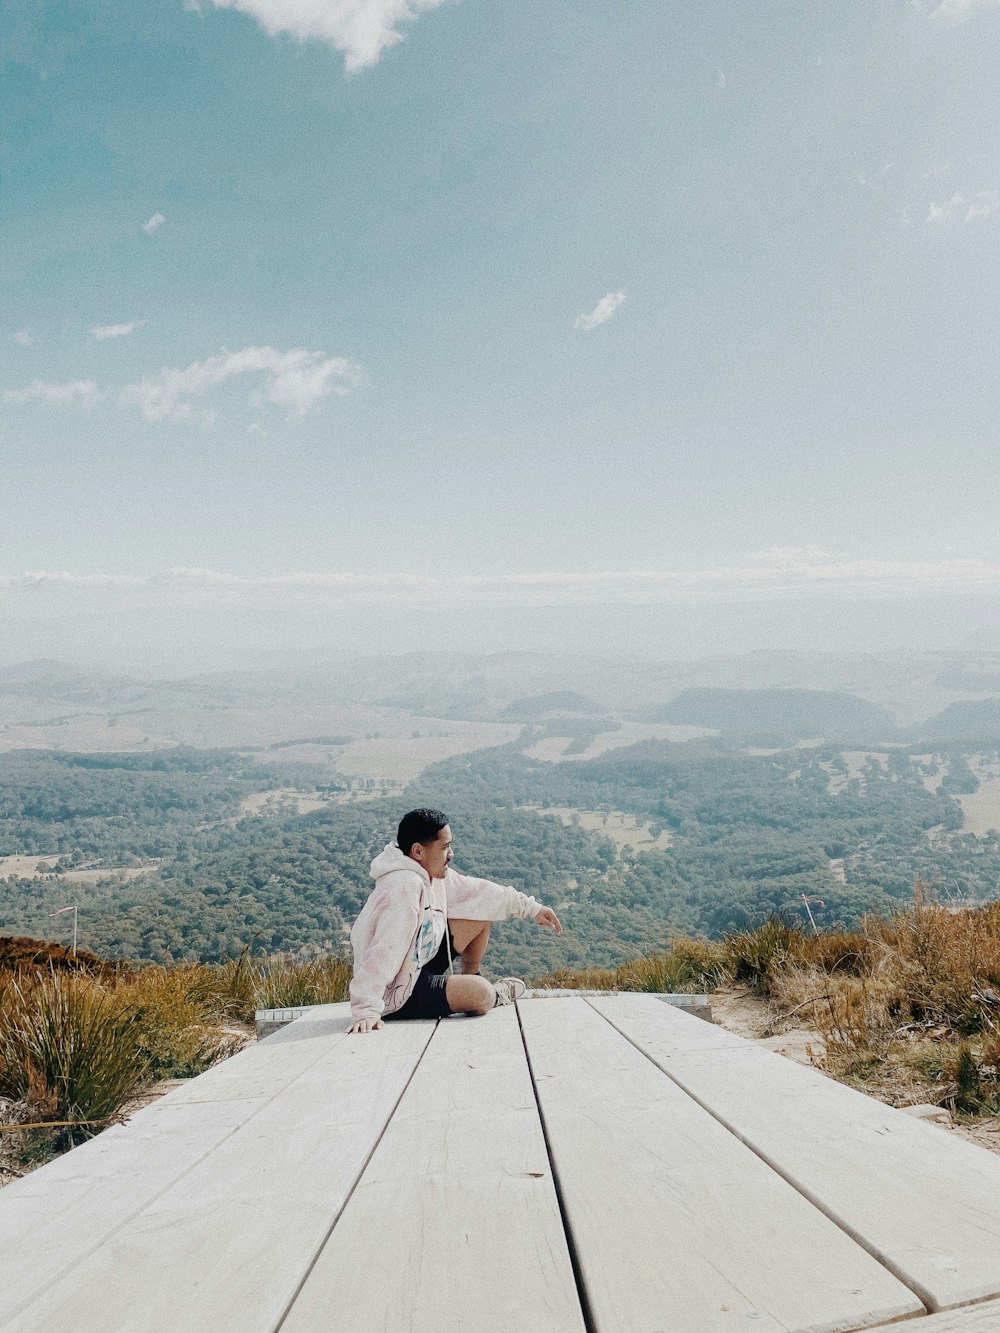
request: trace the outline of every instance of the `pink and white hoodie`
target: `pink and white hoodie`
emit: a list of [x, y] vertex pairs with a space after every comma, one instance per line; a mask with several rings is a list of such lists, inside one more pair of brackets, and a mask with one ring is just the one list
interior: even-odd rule
[[354, 974], [350, 986], [352, 1016], [356, 1021], [398, 1011], [411, 995], [421, 968], [433, 959], [441, 946], [448, 917], [495, 921], [512, 916], [533, 919], [544, 904], [514, 888], [462, 874], [449, 865], [443, 879], [432, 880], [422, 865], [404, 854], [393, 841], [372, 862], [370, 873], [376, 885], [351, 929], [351, 940], [354, 952]]

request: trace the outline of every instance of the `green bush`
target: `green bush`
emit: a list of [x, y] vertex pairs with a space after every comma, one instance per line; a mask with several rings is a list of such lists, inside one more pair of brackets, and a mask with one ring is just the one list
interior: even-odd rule
[[268, 960], [258, 968], [253, 991], [255, 1006], [259, 1008], [274, 1008], [337, 1003], [346, 1001], [353, 967], [345, 958], [325, 957], [304, 962], [294, 962], [277, 959]]
[[769, 973], [780, 967], [801, 949], [802, 935], [777, 916], [773, 915], [755, 928], [731, 934], [725, 938], [723, 949], [726, 970], [735, 982], [740, 982], [766, 992]]
[[616, 974], [618, 988], [627, 991], [668, 993], [710, 990], [721, 984], [726, 974], [725, 953], [723, 947], [717, 944], [687, 939], [680, 939], [673, 942], [665, 952], [652, 954], [619, 967]]
[[28, 1104], [41, 1120], [73, 1122], [61, 1128], [59, 1139], [68, 1144], [97, 1132], [132, 1096], [147, 1073], [147, 1059], [139, 1045], [137, 1018], [99, 984], [86, 976], [51, 974], [38, 979], [15, 981], [8, 986], [7, 1003], [0, 1018], [0, 1093]]
[[195, 1076], [243, 1044], [237, 1035], [220, 1032], [218, 1020], [225, 1007], [214, 970], [200, 965], [178, 968], [148, 967], [132, 975], [116, 989], [116, 995], [133, 1018], [135, 1039], [144, 1058], [149, 1076], [157, 1079]]

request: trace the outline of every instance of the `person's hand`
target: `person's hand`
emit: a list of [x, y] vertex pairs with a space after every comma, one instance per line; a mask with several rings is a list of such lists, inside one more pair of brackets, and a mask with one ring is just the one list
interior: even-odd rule
[[383, 1020], [380, 1018], [363, 1018], [355, 1021], [348, 1029], [348, 1034], [359, 1033], [365, 1033], [378, 1030], [383, 1027]]
[[555, 912], [547, 906], [543, 906], [537, 914], [535, 920], [537, 924], [552, 929], [558, 934], [562, 934], [563, 928]]

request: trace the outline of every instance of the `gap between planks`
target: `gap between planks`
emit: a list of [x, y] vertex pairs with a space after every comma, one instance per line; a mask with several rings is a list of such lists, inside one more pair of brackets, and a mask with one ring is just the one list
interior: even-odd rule
[[597, 1326], [583, 1274], [579, 1254], [551, 1144], [547, 1123], [539, 1096], [536, 1078], [526, 1037], [519, 1003], [516, 1003], [519, 1030], [524, 1051], [532, 1090], [564, 1233], [569, 1254], [571, 1267], [583, 1318], [586, 1333], [598, 1333]]
[[274, 1333], [280, 1333], [298, 1297], [313, 1271], [333, 1231], [354, 1194], [371, 1160], [383, 1139], [394, 1116], [422, 1062], [439, 1024], [439, 1019], [434, 1025], [408, 1078], [370, 1151], [323, 1237], [317, 1246], [311, 1259], [274, 1327]]
[[[576, 1252], [594, 1327], [622, 1331], [668, 1320], [690, 1333], [739, 1324], [742, 1315], [760, 1319], [768, 1329], [832, 1330], [865, 1327], [905, 1314], [922, 1317], [926, 1312], [910, 1290], [759, 1158], [703, 1108], [598, 1013], [575, 999], [538, 1007], [519, 1005], [531, 1069], [567, 1216], [566, 1227]], [[761, 1269], [753, 1256], [782, 1254], [793, 1237], [796, 1254], [807, 1255], [808, 1288], [791, 1281], [777, 1257]], [[666, 1266], [656, 1236], [667, 1237], [679, 1226], [685, 1240]], [[646, 1276], [638, 1286], [631, 1276], [637, 1257]], [[753, 1204], [744, 1216], [741, 1203]], [[610, 1200], [602, 1190], [612, 1184]]]
[[[17, 1327], [6, 1322], [24, 1312], [49, 1285], [78, 1269], [125, 1230], [145, 1210], [177, 1186], [326, 1057], [329, 1051], [322, 1050], [297, 1058], [287, 1076], [267, 1094], [243, 1098], [222, 1097], [221, 1103], [193, 1095], [194, 1080], [130, 1117], [130, 1123], [111, 1128], [6, 1189], [0, 1203], [0, 1240], [5, 1230], [12, 1233], [0, 1253], [13, 1268], [0, 1269], [6, 1303], [0, 1313], [0, 1328]], [[190, 1119], [189, 1112], [197, 1112], [192, 1127], [192, 1152], [176, 1165], [176, 1141], [165, 1137], [165, 1126], [178, 1115]], [[255, 1062], [256, 1046], [198, 1076], [211, 1086], [231, 1081], [234, 1069]], [[157, 1148], [166, 1150], [168, 1169], [149, 1191], [141, 1168], [155, 1159]], [[107, 1223], [94, 1227], [94, 1207], [100, 1205], [102, 1190], [109, 1206]], [[122, 1170], [135, 1197], [121, 1208]], [[30, 1246], [30, 1260], [17, 1258], [14, 1241]], [[223, 1108], [237, 1111], [229, 1124], [223, 1114], [221, 1129], [217, 1123]], [[73, 1230], [75, 1212], [90, 1220], [89, 1230], [82, 1222]], [[128, 1163], [137, 1150], [141, 1158], [135, 1167]], [[91, 1172], [96, 1166], [96, 1198]], [[75, 1184], [74, 1198], [65, 1197]]]
[[[996, 1300], [998, 1292], [997, 1250], [986, 1241], [1000, 1234], [1000, 1217], [991, 1183], [997, 1180], [996, 1159], [982, 1159], [978, 1174], [968, 1154], [982, 1155], [944, 1135], [924, 1144], [910, 1119], [874, 1100], [741, 1040], [744, 1058], [723, 1058], [724, 1036], [711, 1040], [711, 1029], [699, 1028], [673, 1011], [668, 1015], [638, 998], [634, 1012], [613, 999], [588, 1002], [596, 1012], [685, 1093], [922, 1300], [931, 1312], [958, 1309]], [[801, 1115], [817, 1111], [829, 1132], [829, 1180], [821, 1173], [814, 1132], [800, 1142], [784, 1133], [790, 1126], [789, 1096]], [[774, 1117], [762, 1117], [763, 1104], [742, 1100], [739, 1087], [757, 1070], [772, 1096], [783, 1095]], [[943, 1188], [946, 1216], [910, 1212], [924, 1188]], [[886, 1210], [877, 1200], [903, 1208], [903, 1222], [888, 1228]], [[856, 1137], [860, 1156], [851, 1156]]]
[[[662, 1065], [634, 1039], [587, 999], [586, 1003], [620, 1035], [676, 1086], [779, 1176], [917, 1296], [931, 1314], [938, 1308], [932, 1296], [922, 1284], [905, 1273], [876, 1246], [849, 1224], [772, 1158], [741, 1133], [706, 1101], [693, 1092]], [[905, 1317], [892, 1323], [908, 1322], [914, 1318], [921, 1319], [921, 1314]]]

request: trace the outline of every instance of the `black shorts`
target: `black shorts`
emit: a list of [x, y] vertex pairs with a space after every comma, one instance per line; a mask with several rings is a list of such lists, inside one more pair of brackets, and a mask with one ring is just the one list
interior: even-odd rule
[[[448, 941], [442, 939], [442, 943], [436, 956], [422, 968], [411, 995], [400, 1009], [390, 1014], [383, 1014], [384, 1021], [410, 1019], [436, 1019], [450, 1016], [454, 1012], [447, 1002], [446, 987], [449, 962], [447, 947]], [[454, 943], [449, 932], [452, 954], [455, 958]]]

